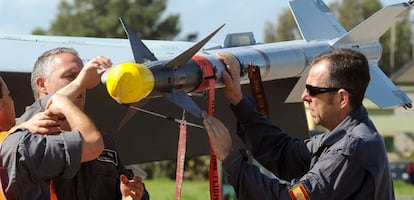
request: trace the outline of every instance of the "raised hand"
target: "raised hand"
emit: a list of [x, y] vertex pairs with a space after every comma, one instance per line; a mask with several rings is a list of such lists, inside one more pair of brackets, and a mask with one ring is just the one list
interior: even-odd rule
[[234, 56], [228, 53], [221, 53], [216, 55], [218, 59], [222, 60], [225, 65], [226, 65], [227, 71], [223, 71], [222, 76], [222, 78], [226, 86], [224, 91], [225, 93], [226, 98], [230, 101], [231, 104], [235, 105], [239, 103], [243, 96], [241, 91], [240, 78], [240, 66], [238, 62]]
[[79, 84], [81, 88], [86, 89], [90, 89], [96, 87], [100, 82], [102, 74], [112, 66], [112, 62], [110, 59], [103, 56], [99, 56], [95, 58], [86, 63], [77, 77], [74, 81], [75, 83]]

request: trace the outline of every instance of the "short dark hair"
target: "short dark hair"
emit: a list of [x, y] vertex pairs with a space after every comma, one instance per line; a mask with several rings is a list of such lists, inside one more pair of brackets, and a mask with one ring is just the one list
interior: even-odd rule
[[327, 78], [327, 87], [338, 88], [342, 88], [346, 90], [350, 93], [350, 103], [353, 109], [355, 109], [362, 105], [362, 102], [364, 98], [366, 89], [368, 85], [370, 80], [369, 65], [367, 59], [363, 53], [354, 50], [348, 49], [336, 49], [331, 51], [323, 53], [316, 57], [314, 59], [311, 63], [311, 67], [322, 60], [328, 60], [330, 64], [329, 76]]

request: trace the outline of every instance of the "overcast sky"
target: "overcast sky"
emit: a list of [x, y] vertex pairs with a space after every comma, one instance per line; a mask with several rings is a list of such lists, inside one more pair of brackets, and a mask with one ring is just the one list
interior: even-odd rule
[[[199, 39], [203, 38], [222, 24], [226, 24], [224, 28], [212, 39], [212, 42], [220, 43], [224, 40], [225, 34], [237, 32], [254, 32], [257, 42], [263, 42], [263, 36], [264, 26], [267, 21], [275, 23], [278, 15], [281, 10], [288, 8], [288, 0], [260, 0], [256, 1], [248, 0], [195, 0], [191, 1], [185, 0], [166, 0], [168, 1], [166, 14], [175, 13], [180, 13], [180, 25], [182, 29], [181, 36], [196, 32], [199, 34]], [[15, 34], [29, 34], [37, 27], [47, 29], [52, 19], [56, 16], [59, 0], [0, 0], [0, 33]], [[385, 5], [404, 2], [397, 0], [380, 0]], [[335, 0], [326, 0], [327, 5]]]

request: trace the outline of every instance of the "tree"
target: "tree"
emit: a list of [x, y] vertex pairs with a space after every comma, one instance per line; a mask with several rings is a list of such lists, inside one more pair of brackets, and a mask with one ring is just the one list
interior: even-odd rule
[[[381, 43], [383, 47], [383, 55], [379, 63], [382, 69], [387, 75], [391, 75], [403, 67], [407, 63], [412, 59], [412, 54], [411, 35], [410, 24], [408, 18], [406, 18], [399, 22], [392, 28], [383, 35], [380, 39]], [[392, 37], [392, 31], [396, 34]]]
[[278, 24], [276, 28], [275, 27], [271, 22], [267, 22], [265, 26], [265, 33], [264, 38], [265, 42], [276, 42], [292, 40], [300, 39], [300, 35], [294, 19], [289, 9], [284, 9], [280, 15], [278, 17]]
[[120, 38], [125, 38], [126, 35], [118, 19], [121, 17], [127, 22], [129, 26], [139, 34], [142, 39], [173, 39], [181, 31], [179, 27], [179, 14], [173, 14], [161, 19], [161, 15], [166, 8], [166, 0], [76, 0], [70, 1], [63, 0], [59, 3], [58, 14], [51, 24], [49, 30], [36, 29], [32, 34], [45, 34], [54, 35], [77, 36], [97, 37]]
[[[408, 18], [405, 18], [398, 22], [389, 30], [381, 36], [380, 41], [382, 45], [383, 49], [383, 53], [381, 58], [379, 64], [386, 75], [390, 75], [395, 72], [399, 69], [404, 66], [404, 64], [411, 60], [412, 50], [411, 45], [411, 32], [409, 27]], [[339, 8], [339, 13], [340, 15], [339, 20], [341, 24], [345, 27], [345, 29], [349, 30], [357, 25], [365, 19], [369, 17], [377, 11], [382, 8], [381, 3], [377, 0], [359, 0], [349, 1], [343, 0], [342, 4]], [[392, 35], [392, 31], [393, 31], [395, 35]]]
[[[385, 33], [380, 39], [383, 49], [383, 53], [379, 63], [379, 65], [386, 74], [389, 75], [401, 68], [406, 63], [411, 60], [412, 50], [411, 45], [411, 35], [410, 26], [407, 18], [401, 21], [396, 23], [394, 31], [395, 31], [395, 38], [399, 38], [391, 45], [392, 39], [390, 30]], [[369, 17], [382, 7], [381, 3], [377, 0], [343, 0], [339, 1], [335, 1], [329, 6], [332, 13], [338, 18], [339, 22], [343, 25], [346, 30], [350, 30], [361, 22]], [[288, 9], [285, 9], [279, 17], [276, 32], [273, 24], [267, 23], [265, 27], [265, 42], [273, 42], [297, 39], [300, 39], [296, 25], [292, 15]]]

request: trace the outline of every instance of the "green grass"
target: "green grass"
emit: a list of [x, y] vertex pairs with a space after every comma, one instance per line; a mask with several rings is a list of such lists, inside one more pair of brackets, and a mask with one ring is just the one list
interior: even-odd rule
[[[171, 180], [166, 178], [160, 178], [158, 179], [145, 180], [145, 185], [147, 189], [150, 194], [150, 198], [156, 200], [160, 199], [165, 200], [175, 200], [175, 180]], [[182, 186], [181, 199], [186, 200], [204, 200], [209, 199], [209, 184], [207, 180], [203, 181], [184, 181]], [[396, 196], [403, 195], [414, 195], [414, 185], [407, 184], [403, 181], [398, 180], [394, 182], [394, 186]]]
[[[175, 200], [175, 180], [171, 180], [166, 178], [161, 178], [159, 179], [145, 180], [145, 185], [150, 195], [150, 199], [159, 200], [157, 199], [164, 200]], [[207, 180], [203, 181], [183, 181], [181, 195], [181, 199], [186, 200], [204, 200], [208, 199], [209, 195], [209, 184]]]
[[405, 182], [401, 180], [396, 180], [398, 181], [394, 181], [394, 187], [396, 196], [397, 195], [414, 195], [414, 185], [405, 183]]

